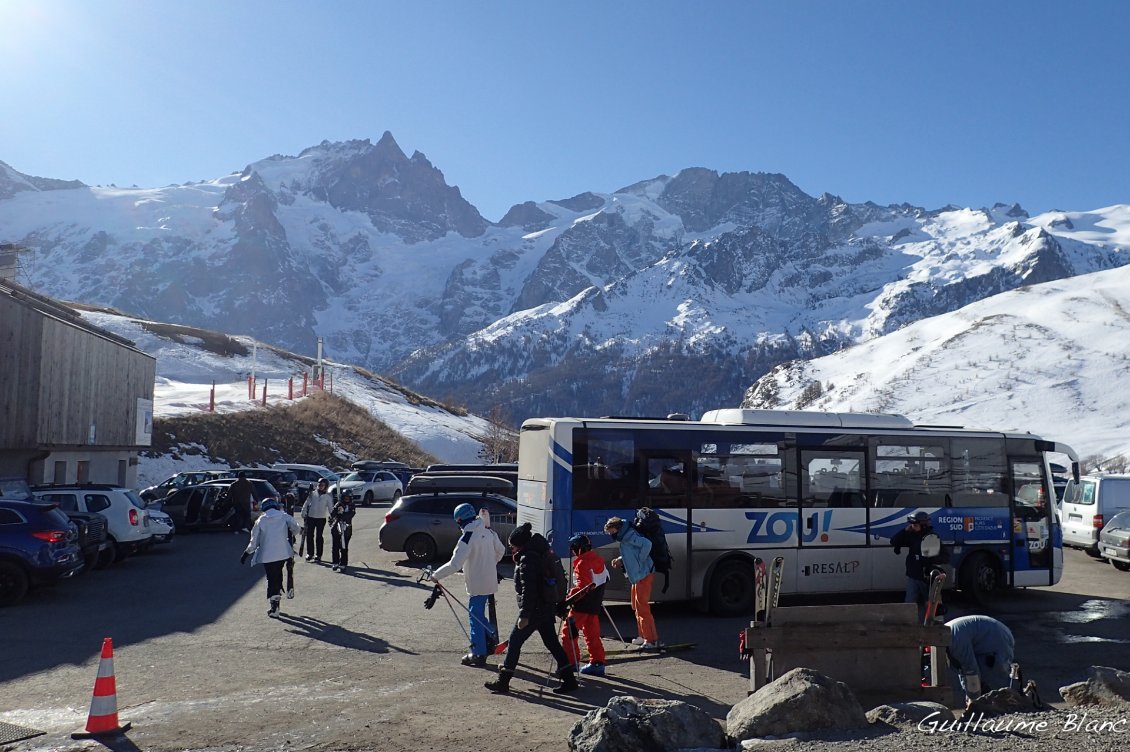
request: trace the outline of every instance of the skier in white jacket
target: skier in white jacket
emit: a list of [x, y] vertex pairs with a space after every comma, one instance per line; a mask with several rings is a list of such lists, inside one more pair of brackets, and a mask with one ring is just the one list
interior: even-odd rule
[[290, 560], [294, 553], [290, 536], [298, 533], [298, 525], [292, 517], [279, 509], [279, 502], [272, 498], [262, 501], [263, 514], [256, 520], [252, 529], [249, 543], [241, 558], [241, 565], [251, 555], [253, 564], [259, 563], [263, 564], [267, 577], [267, 595], [269, 602], [268, 616], [276, 616], [279, 610], [283, 580], [283, 571], [286, 561]]
[[453, 517], [463, 531], [450, 560], [432, 574], [432, 579], [438, 581], [460, 570], [464, 573], [467, 592], [469, 597], [470, 652], [460, 660], [463, 665], [485, 667], [487, 654], [487, 607], [489, 598], [497, 592], [498, 585], [497, 564], [506, 552], [506, 548], [497, 536], [476, 513], [471, 504], [463, 503], [454, 508]]

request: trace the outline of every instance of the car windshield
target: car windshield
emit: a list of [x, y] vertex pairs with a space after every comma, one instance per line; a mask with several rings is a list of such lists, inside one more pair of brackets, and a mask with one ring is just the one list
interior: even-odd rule
[[130, 501], [132, 505], [138, 508], [144, 509], [146, 505], [145, 503], [135, 491], [131, 490], [127, 490], [123, 492]]
[[0, 498], [16, 500], [30, 500], [32, 496], [28, 483], [23, 478], [12, 478], [8, 479], [0, 479]]
[[1126, 511], [1120, 512], [1113, 517], [1108, 524], [1109, 529], [1130, 529], [1130, 510]]
[[373, 473], [351, 472], [340, 480], [347, 482], [350, 481], [365, 482], [370, 481]]

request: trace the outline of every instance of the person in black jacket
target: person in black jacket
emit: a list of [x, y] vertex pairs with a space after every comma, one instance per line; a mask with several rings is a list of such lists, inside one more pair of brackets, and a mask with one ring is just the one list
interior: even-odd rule
[[332, 557], [333, 571], [345, 572], [348, 565], [348, 548], [352, 533], [352, 521], [356, 512], [352, 497], [348, 492], [344, 492], [331, 510], [329, 520], [332, 542]]
[[503, 694], [509, 692], [509, 684], [519, 660], [522, 645], [536, 631], [558, 664], [556, 674], [562, 683], [552, 691], [558, 694], [569, 692], [578, 688], [574, 666], [570, 661], [557, 636], [555, 627], [556, 605], [547, 595], [547, 582], [546, 559], [551, 555], [548, 543], [542, 535], [533, 533], [530, 523], [524, 523], [513, 531], [509, 539], [515, 563], [514, 581], [519, 613], [518, 621], [510, 634], [505, 658], [496, 680], [484, 684], [491, 692]]
[[902, 547], [907, 549], [905, 564], [906, 584], [904, 602], [919, 604], [919, 623], [923, 621], [928, 595], [928, 563], [922, 554], [921, 546], [923, 538], [932, 531], [930, 516], [925, 512], [918, 512], [908, 516], [906, 527], [895, 534], [891, 539], [895, 555], [900, 554]]
[[252, 485], [245, 472], [240, 472], [238, 477], [229, 489], [230, 497], [234, 513], [231, 519], [231, 524], [235, 533], [249, 533], [252, 522], [251, 517]]

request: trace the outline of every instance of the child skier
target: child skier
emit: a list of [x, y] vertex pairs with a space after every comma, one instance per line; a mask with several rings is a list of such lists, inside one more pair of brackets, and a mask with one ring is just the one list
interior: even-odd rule
[[605, 676], [605, 652], [600, 634], [600, 616], [605, 585], [609, 578], [609, 574], [600, 555], [592, 550], [591, 540], [584, 534], [578, 534], [570, 538], [569, 544], [573, 559], [573, 583], [566, 600], [570, 601], [591, 583], [594, 587], [588, 594], [581, 597], [573, 603], [565, 618], [561, 633], [561, 641], [566, 653], [575, 664], [579, 664], [579, 645], [577, 641], [578, 633], [583, 636], [590, 661], [578, 670], [584, 675]]

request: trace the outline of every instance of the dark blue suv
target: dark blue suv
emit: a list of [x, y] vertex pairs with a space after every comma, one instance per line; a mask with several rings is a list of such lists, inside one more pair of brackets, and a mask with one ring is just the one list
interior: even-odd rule
[[24, 597], [30, 585], [48, 583], [74, 574], [82, 569], [83, 561], [77, 539], [77, 528], [55, 505], [35, 502], [23, 481], [3, 480], [0, 484], [0, 606], [12, 605]]

